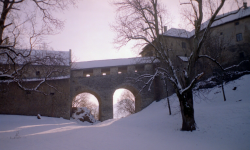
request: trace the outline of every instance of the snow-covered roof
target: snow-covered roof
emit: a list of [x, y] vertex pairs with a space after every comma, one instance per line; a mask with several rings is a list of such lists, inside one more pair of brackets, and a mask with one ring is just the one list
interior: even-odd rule
[[[30, 52], [30, 50], [24, 50], [17, 49], [13, 50], [17, 53], [21, 53], [24, 56], [29, 56], [27, 57], [23, 57], [20, 55], [15, 58], [15, 63], [20, 64], [24, 64], [27, 62], [34, 62], [35, 59], [36, 60], [43, 59], [43, 63], [50, 65], [64, 65], [69, 66], [70, 64], [71, 58], [71, 52], [67, 51], [61, 51], [43, 50], [32, 50], [31, 53]], [[7, 56], [3, 54], [4, 55], [0, 55], [0, 63], [4, 64], [8, 64], [9, 60]], [[12, 52], [8, 50], [4, 49], [0, 49], [1, 54], [2, 53], [6, 52], [7, 53], [12, 57], [14, 58], [16, 55]], [[58, 62], [53, 62], [52, 63], [52, 59], [48, 59], [46, 61], [46, 58], [50, 58], [48, 57], [53, 58], [53, 61], [57, 60], [56, 61]], [[34, 63], [33, 63], [33, 65], [37, 65]], [[30, 53], [30, 55], [28, 54]]]
[[150, 63], [152, 62], [150, 58], [148, 57], [134, 57], [136, 58], [131, 58], [113, 59], [101, 60], [89, 61], [77, 62], [73, 63], [72, 68], [73, 69], [81, 69], [96, 68], [109, 67], [122, 66], [126, 66], [139, 64], [143, 64]]
[[[245, 16], [250, 16], [250, 9], [249, 7], [245, 9], [240, 9], [240, 10], [237, 14], [236, 12], [239, 10], [232, 11], [221, 15], [219, 15], [215, 18], [218, 19], [216, 18], [221, 18], [223, 19], [218, 20], [214, 22], [213, 23], [211, 26], [211, 27], [215, 27], [229, 22], [242, 18], [247, 17]], [[209, 22], [209, 20], [208, 20], [201, 25], [201, 30], [205, 29], [207, 26]], [[222, 18], [223, 17], [223, 16], [227, 16], [228, 17], [226, 17]], [[232, 14], [235, 13], [236, 13], [236, 14]], [[229, 15], [230, 13], [231, 15]], [[226, 15], [228, 15], [230, 16], [228, 16]]]
[[[71, 77], [68, 75], [66, 76], [51, 77], [50, 77], [45, 80], [57, 80], [68, 79]], [[38, 81], [42, 81], [46, 79], [44, 78], [27, 78], [25, 79], [26, 78], [22, 79], [22, 81], [27, 82]], [[11, 79], [7, 79], [9, 80], [0, 80], [0, 83], [8, 83], [15, 82], [15, 80]], [[11, 75], [10, 77], [12, 77]]]
[[190, 32], [185, 30], [186, 29], [182, 29], [172, 28], [170, 29], [164, 33], [164, 35], [169, 36], [178, 37], [185, 38], [189, 38], [190, 36]]
[[[217, 16], [216, 18], [221, 18], [221, 19], [214, 22], [213, 23], [211, 26], [211, 27], [215, 27], [232, 21], [242, 18], [247, 17], [245, 16], [250, 16], [250, 7], [247, 8], [243, 9], [242, 9], [237, 13], [238, 10], [233, 11], [223, 14]], [[189, 38], [193, 36], [195, 32], [195, 30], [190, 31], [192, 32], [187, 31], [184, 29], [170, 28], [172, 29], [170, 29], [164, 33], [163, 34], [163, 35], [177, 37], [185, 38]], [[201, 30], [205, 29], [207, 26], [209, 22], [209, 20], [208, 20], [201, 24]], [[228, 14], [232, 14], [228, 16], [227, 17]], [[227, 16], [223, 18], [222, 18], [222, 17], [225, 16]], [[236, 13], [237, 14], [233, 14], [234, 13]]]

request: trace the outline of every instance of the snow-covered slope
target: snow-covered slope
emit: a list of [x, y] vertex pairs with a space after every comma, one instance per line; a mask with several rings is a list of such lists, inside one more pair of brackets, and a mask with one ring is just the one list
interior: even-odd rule
[[[198, 129], [192, 132], [184, 132], [180, 131], [181, 125], [181, 116], [179, 112], [177, 99], [175, 95], [170, 97], [173, 114], [169, 117], [166, 100], [153, 103], [148, 107], [140, 112], [125, 118], [119, 120], [111, 119], [95, 125], [87, 124], [79, 124], [71, 120], [67, 120], [60, 118], [56, 118], [42, 117], [39, 121], [36, 117], [28, 116], [0, 115], [0, 149], [4, 150], [79, 150], [155, 150], [181, 150], [185, 149], [200, 150], [250, 150], [250, 88], [250, 74], [236, 81], [229, 83], [225, 86], [227, 101], [223, 101], [222, 93], [220, 88], [215, 88], [196, 93], [195, 101], [194, 105], [195, 109], [195, 116]], [[237, 90], [231, 90], [236, 86]]]

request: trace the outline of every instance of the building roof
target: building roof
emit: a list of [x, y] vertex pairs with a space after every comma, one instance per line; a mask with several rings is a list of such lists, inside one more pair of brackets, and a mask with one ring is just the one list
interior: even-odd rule
[[[222, 19], [216, 21], [210, 26], [213, 27], [214, 27], [231, 22], [245, 17], [250, 16], [250, 7], [248, 7], [244, 9], [239, 9], [241, 10], [237, 13], [238, 10], [233, 11], [223, 14], [217, 16], [216, 18], [222, 18]], [[189, 31], [184, 30], [186, 29], [182, 29], [172, 28], [170, 29], [164, 33], [163, 34], [163, 35], [175, 37], [185, 38], [189, 38], [195, 35], [195, 30]], [[201, 24], [201, 29], [199, 30], [204, 30], [207, 26], [209, 22], [209, 20], [208, 20]], [[228, 16], [226, 15], [231, 14], [233, 15], [231, 15]], [[223, 18], [224, 15], [228, 17], [226, 17]], [[236, 13], [237, 14], [233, 14], [234, 13]]]
[[113, 59], [102, 60], [88, 61], [76, 62], [72, 64], [72, 68], [73, 70], [82, 69], [99, 68], [109, 67], [124, 66], [134, 65], [143, 64], [151, 63], [152, 62], [150, 58], [151, 57], [134, 57], [136, 58], [131, 58]]
[[163, 35], [167, 36], [178, 37], [185, 38], [189, 38], [191, 36], [191, 32], [187, 31], [184, 29], [170, 28], [172, 29], [167, 30]]
[[[52, 64], [61, 65], [70, 66], [71, 60], [71, 52], [69, 51], [62, 51], [44, 50], [32, 50], [31, 53], [30, 52], [30, 50], [18, 49], [13, 50], [17, 53], [20, 53], [25, 56], [29, 56], [25, 58], [21, 56], [20, 55], [15, 58], [15, 63], [20, 64], [24, 64], [28, 62], [34, 62], [34, 60], [44, 59], [43, 60], [43, 64], [54, 65]], [[9, 64], [9, 60], [10, 61], [6, 55], [0, 55], [0, 63], [5, 64]], [[14, 56], [17, 56], [14, 53], [8, 50], [2, 49], [0, 49], [1, 54], [2, 53], [6, 52], [7, 53], [14, 58]], [[47, 57], [56, 58], [52, 61], [57, 60], [58, 60], [57, 62], [53, 62], [49, 59], [46, 60], [46, 57], [49, 58]], [[40, 64], [32, 63], [34, 65], [38, 65]], [[30, 53], [30, 55], [28, 54]]]

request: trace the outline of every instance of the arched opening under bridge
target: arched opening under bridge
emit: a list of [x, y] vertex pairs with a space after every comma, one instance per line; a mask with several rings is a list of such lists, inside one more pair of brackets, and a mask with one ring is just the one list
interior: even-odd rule
[[83, 92], [79, 94], [74, 97], [72, 103], [72, 109], [75, 109], [81, 107], [85, 107], [90, 110], [91, 114], [93, 115], [96, 120], [99, 120], [99, 102], [96, 96], [88, 92]]
[[125, 86], [123, 85], [116, 89], [113, 95], [113, 118], [120, 118], [125, 117], [131, 114], [133, 114], [139, 111], [140, 111], [141, 105], [141, 98], [138, 90], [130, 86]]

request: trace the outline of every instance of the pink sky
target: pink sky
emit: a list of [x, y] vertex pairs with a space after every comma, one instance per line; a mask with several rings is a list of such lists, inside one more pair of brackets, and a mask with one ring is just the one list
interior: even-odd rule
[[[115, 33], [111, 30], [110, 25], [114, 22], [115, 16], [115, 10], [110, 3], [111, 0], [82, 0], [77, 3], [77, 8], [71, 7], [62, 14], [58, 15], [62, 20], [65, 20], [65, 25], [64, 29], [60, 34], [48, 37], [51, 46], [56, 50], [67, 51], [72, 48], [72, 53], [77, 57], [76, 61], [85, 61], [106, 59], [125, 58], [134, 57], [139, 56], [138, 53], [132, 52], [129, 46], [125, 47], [120, 50], [115, 49], [112, 43]], [[164, 3], [168, 4], [167, 8], [168, 7], [171, 13], [180, 14], [178, 13], [179, 5], [179, 0], [164, 0]], [[173, 20], [176, 25], [176, 20]]]
[[[116, 34], [111, 30], [110, 26], [115, 20], [115, 8], [109, 3], [113, 0], [80, 0], [77, 4], [78, 8], [71, 7], [63, 13], [58, 13], [58, 17], [63, 20], [65, 20], [65, 25], [64, 29], [60, 34], [51, 36], [47, 39], [55, 50], [66, 51], [72, 48], [72, 54], [76, 57], [75, 61], [86, 61], [107, 59], [126, 58], [139, 56], [139, 49], [133, 52], [129, 46], [124, 47], [120, 50], [115, 49], [112, 42]], [[165, 5], [167, 9], [172, 15], [172, 23], [167, 25], [169, 30], [171, 27], [180, 28], [179, 25], [180, 11], [180, 2], [184, 2], [188, 0], [161, 0]], [[229, 0], [225, 5], [231, 4], [230, 7], [232, 7], [231, 1], [235, 0]], [[250, 0], [243, 0], [248, 2], [248, 6], [250, 4]], [[186, 4], [181, 6], [186, 7]], [[229, 11], [227, 8], [225, 12]], [[181, 25], [182, 28], [186, 26]], [[237, 9], [236, 5], [234, 9]], [[224, 7], [222, 11], [224, 12]]]

